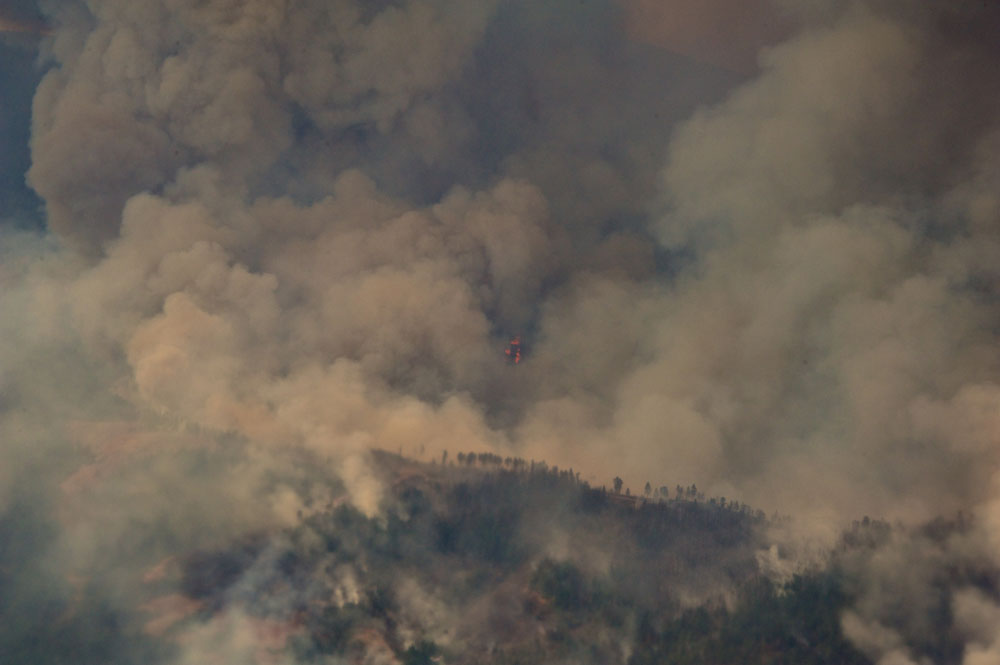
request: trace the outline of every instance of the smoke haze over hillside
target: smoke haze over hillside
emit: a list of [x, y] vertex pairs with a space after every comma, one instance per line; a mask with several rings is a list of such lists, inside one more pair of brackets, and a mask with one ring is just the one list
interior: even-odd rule
[[[1000, 542], [1000, 225], [999, 10], [979, 2], [706, 3], [694, 14], [680, 1], [669, 16], [648, 2], [478, 0], [318, 1], [91, 0], [41, 3], [52, 31], [39, 46], [44, 75], [34, 94], [28, 182], [45, 203], [46, 233], [31, 233], [11, 218], [0, 240], [0, 511], [32, 500], [59, 517], [59, 533], [36, 544], [59, 573], [138, 563], [137, 550], [203, 545], [248, 531], [287, 523], [329, 493], [299, 461], [325, 464], [360, 510], [376, 515], [385, 492], [368, 454], [374, 447], [439, 460], [443, 451], [486, 450], [573, 467], [598, 486], [621, 474], [631, 486], [687, 484], [795, 516], [798, 531], [827, 541], [861, 513], [914, 522], [966, 510], [982, 528], [962, 543], [962, 556], [989, 560]], [[977, 654], [996, 654], [994, 601], [968, 592], [954, 600]], [[852, 637], [876, 658], [908, 658], [897, 638], [855, 628]], [[523, 363], [507, 366], [502, 349], [513, 334], [527, 342]], [[155, 544], [128, 542], [138, 524]], [[877, 599], [857, 611], [879, 617]]]

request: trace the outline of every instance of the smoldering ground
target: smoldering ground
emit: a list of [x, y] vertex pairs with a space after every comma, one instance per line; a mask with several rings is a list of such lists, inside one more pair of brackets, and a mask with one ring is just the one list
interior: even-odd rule
[[[684, 483], [798, 516], [799, 529], [828, 543], [850, 519], [866, 513], [915, 522], [962, 509], [981, 515], [981, 543], [996, 538], [998, 212], [996, 10], [971, 2], [936, 5], [882, 1], [762, 6], [751, 48], [727, 40], [727, 3], [708, 3], [692, 25], [710, 26], [697, 48], [677, 40], [678, 28], [641, 3], [583, 2], [130, 2], [94, 1], [43, 4], [52, 32], [39, 46], [45, 74], [34, 95], [29, 183], [45, 203], [47, 234], [6, 233], [3, 248], [0, 503], [10, 515], [35, 502], [55, 535], [37, 543], [54, 580], [67, 571], [103, 581], [112, 602], [127, 603], [127, 583], [98, 571], [140, 569], [155, 555], [293, 521], [334, 491], [311, 474], [323, 468], [361, 510], [376, 515], [384, 492], [368, 458], [373, 447], [438, 458], [444, 450], [490, 450], [574, 466], [600, 485], [618, 472], [632, 485]], [[504, 364], [503, 345], [515, 333], [529, 339], [530, 353], [516, 369]], [[983, 599], [965, 594], [955, 601], [964, 617]]]

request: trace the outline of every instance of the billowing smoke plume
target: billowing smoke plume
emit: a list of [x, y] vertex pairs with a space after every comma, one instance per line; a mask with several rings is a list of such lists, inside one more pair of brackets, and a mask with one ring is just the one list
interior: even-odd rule
[[[94, 569], [156, 551], [292, 521], [334, 492], [311, 474], [318, 465], [339, 478], [352, 504], [375, 515], [384, 492], [368, 458], [373, 447], [436, 458], [445, 450], [489, 450], [574, 466], [601, 485], [617, 472], [633, 485], [686, 483], [798, 516], [803, 530], [826, 539], [863, 512], [912, 521], [965, 509], [981, 517], [977, 543], [1000, 542], [999, 437], [1000, 147], [997, 9], [975, 2], [754, 3], [754, 25], [735, 40], [727, 3], [707, 3], [690, 23], [700, 42], [648, 3], [421, 0], [273, 2], [87, 0], [48, 6], [53, 33], [41, 47], [48, 71], [35, 92], [29, 182], [45, 202], [48, 235], [5, 234], [0, 267], [0, 433], [0, 509], [43, 495], [65, 528], [48, 551], [53, 569]], [[980, 653], [995, 653], [993, 602], [971, 590], [955, 598], [955, 614]], [[848, 633], [878, 657], [906, 658], [899, 635], [862, 626], [852, 613]], [[525, 358], [515, 369], [504, 362], [503, 345], [514, 334], [525, 340]]]

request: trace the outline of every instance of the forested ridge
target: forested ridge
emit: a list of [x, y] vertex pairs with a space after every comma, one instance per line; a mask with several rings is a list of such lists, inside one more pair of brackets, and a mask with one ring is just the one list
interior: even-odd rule
[[[181, 635], [238, 618], [247, 628], [246, 647], [250, 662], [301, 663], [619, 663], [631, 665], [706, 663], [860, 664], [873, 662], [844, 635], [844, 618], [865, 594], [864, 563], [888, 546], [900, 528], [868, 517], [853, 523], [824, 561], [776, 572], [768, 558], [789, 558], [769, 541], [768, 532], [783, 521], [736, 501], [702, 495], [695, 486], [646, 487], [638, 497], [614, 479], [608, 487], [592, 487], [573, 472], [541, 463], [466, 454], [452, 461], [418, 462], [385, 452], [375, 455], [388, 489], [381, 513], [369, 516], [339, 498], [305, 507], [295, 526], [271, 532], [253, 532], [211, 548], [177, 552], [150, 568], [131, 612], [115, 611], [84, 587], [56, 592], [20, 637], [57, 631], [68, 646], [43, 648], [8, 642], [16, 662], [121, 662], [140, 657], [149, 662], [170, 662], [186, 649]], [[918, 649], [934, 662], [961, 663], [962, 647], [946, 602], [940, 601], [935, 632], [923, 635]], [[992, 595], [999, 588], [994, 570], [972, 568], [940, 570], [941, 599], [950, 587], [972, 584]], [[906, 537], [941, 543], [969, 528], [967, 518], [929, 523]], [[24, 561], [11, 561], [0, 571], [32, 568]], [[20, 615], [8, 602], [0, 607], [5, 617]], [[1, 553], [9, 560], [18, 553], [9, 546]]]

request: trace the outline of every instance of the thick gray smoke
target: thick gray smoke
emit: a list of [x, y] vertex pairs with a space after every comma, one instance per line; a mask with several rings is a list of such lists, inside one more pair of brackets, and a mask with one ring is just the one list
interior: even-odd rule
[[[983, 517], [979, 542], [1000, 542], [997, 444], [1000, 436], [1000, 232], [999, 13], [979, 3], [854, 2], [754, 5], [762, 20], [724, 53], [678, 37], [684, 28], [644, 2], [442, 0], [358, 1], [92, 0], [53, 3], [41, 57], [49, 67], [34, 96], [30, 184], [44, 201], [49, 234], [5, 233], [0, 268], [0, 508], [12, 507], [24, 493], [45, 495], [65, 524], [50, 565], [87, 571], [174, 543], [199, 544], [268, 525], [289, 523], [328, 493], [299, 466], [320, 464], [340, 478], [353, 504], [375, 515], [384, 492], [368, 460], [372, 447], [437, 458], [445, 450], [491, 450], [575, 467], [601, 485], [617, 472], [633, 486], [686, 483], [796, 516], [800, 530], [827, 540], [857, 514], [916, 521], [965, 509]], [[971, 591], [955, 599], [955, 613], [977, 643], [970, 665], [999, 650], [986, 624], [999, 610]], [[852, 616], [854, 637], [888, 662], [904, 662], [895, 636], [865, 632]], [[706, 3], [691, 28], [725, 25], [726, 2]], [[504, 344], [521, 334], [527, 353], [517, 368], [504, 363]], [[154, 542], [124, 544], [140, 523]]]

